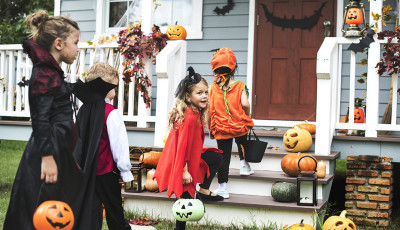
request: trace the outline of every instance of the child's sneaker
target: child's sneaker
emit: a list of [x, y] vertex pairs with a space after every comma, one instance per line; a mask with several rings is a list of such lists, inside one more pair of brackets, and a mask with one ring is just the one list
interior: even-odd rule
[[223, 197], [224, 199], [228, 199], [229, 197], [229, 191], [226, 189], [222, 190], [218, 189], [213, 192], [218, 195]]
[[250, 175], [254, 173], [253, 169], [249, 166], [242, 166], [240, 169], [240, 175]]

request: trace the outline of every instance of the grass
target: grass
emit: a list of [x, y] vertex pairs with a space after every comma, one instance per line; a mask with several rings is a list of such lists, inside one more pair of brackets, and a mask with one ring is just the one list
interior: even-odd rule
[[[8, 207], [12, 185], [22, 154], [26, 145], [26, 141], [20, 141], [0, 140], [0, 229], [2, 229], [6, 212]], [[187, 224], [187, 230], [206, 230], [210, 229], [217, 230], [269, 230], [283, 229], [279, 226], [274, 223], [269, 223], [262, 227], [258, 227], [254, 224], [245, 226], [232, 224], [228, 226], [224, 226], [210, 222], [201, 225], [195, 222]], [[159, 223], [152, 225], [158, 230], [167, 230], [174, 229], [175, 225], [175, 222], [158, 217], [153, 218]], [[388, 228], [379, 228], [385, 230], [396, 230], [400, 229], [400, 211], [394, 209], [391, 219], [391, 224]], [[321, 223], [331, 215], [337, 215], [341, 212], [335, 209], [335, 205], [328, 205], [328, 210], [326, 210], [326, 215], [324, 215], [324, 219], [318, 220], [315, 218], [314, 220]], [[129, 212], [124, 215], [128, 219], [135, 219], [136, 216], [142, 217], [143, 216], [147, 216], [146, 213], [133, 213]], [[373, 227], [357, 226], [357, 229], [364, 230], [370, 230], [377, 229], [377, 227]], [[104, 219], [102, 230], [109, 230]]]

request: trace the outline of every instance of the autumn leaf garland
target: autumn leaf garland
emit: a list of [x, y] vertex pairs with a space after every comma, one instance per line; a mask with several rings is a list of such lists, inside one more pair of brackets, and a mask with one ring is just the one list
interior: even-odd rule
[[118, 42], [119, 46], [118, 48], [120, 52], [125, 58], [125, 60], [122, 64], [124, 68], [123, 71], [123, 79], [126, 83], [130, 83], [132, 76], [135, 80], [135, 84], [137, 91], [142, 92], [142, 96], [147, 109], [150, 107], [152, 101], [147, 89], [152, 86], [151, 81], [144, 69], [145, 65], [142, 59], [149, 58], [153, 58], [153, 64], [155, 64], [155, 56], [166, 46], [168, 38], [167, 35], [161, 32], [159, 27], [155, 25], [153, 26], [152, 31], [148, 36], [143, 34], [140, 24], [135, 24], [120, 31], [118, 35]]

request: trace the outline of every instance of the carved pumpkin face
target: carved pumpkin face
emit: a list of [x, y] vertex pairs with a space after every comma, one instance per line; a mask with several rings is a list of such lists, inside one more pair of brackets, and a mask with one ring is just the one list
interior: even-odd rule
[[355, 108], [354, 111], [354, 123], [364, 123], [365, 121], [365, 117], [363, 109], [359, 108]]
[[346, 22], [348, 25], [355, 24], [357, 25], [361, 25], [363, 21], [363, 16], [362, 12], [360, 8], [350, 8], [347, 12], [346, 18]]
[[312, 137], [310, 133], [307, 130], [301, 129], [297, 126], [296, 125], [294, 129], [289, 129], [285, 134], [283, 138], [283, 144], [286, 150], [290, 152], [302, 152], [307, 151], [311, 148], [312, 144]]
[[172, 40], [185, 40], [187, 35], [186, 31], [184, 27], [179, 25], [172, 25], [168, 27], [166, 33], [169, 39]]
[[178, 199], [174, 204], [172, 208], [172, 211], [174, 216], [176, 220], [183, 222], [188, 221], [199, 221], [204, 215], [204, 206], [202, 202], [198, 199]]
[[326, 220], [323, 226], [323, 229], [336, 230], [356, 230], [357, 228], [353, 221], [345, 217], [346, 213], [345, 209], [340, 215], [341, 216], [332, 216]]
[[54, 201], [45, 201], [39, 206], [34, 214], [33, 219], [33, 223], [36, 229], [45, 230], [71, 230], [74, 225], [74, 216], [72, 211], [69, 205], [63, 202], [59, 201]]

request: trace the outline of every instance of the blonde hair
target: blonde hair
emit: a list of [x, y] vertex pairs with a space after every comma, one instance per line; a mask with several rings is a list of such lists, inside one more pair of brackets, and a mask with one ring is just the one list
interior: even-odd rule
[[25, 20], [27, 27], [31, 30], [29, 36], [34, 39], [37, 43], [49, 51], [55, 39], [59, 37], [65, 41], [71, 33], [75, 30], [79, 30], [78, 24], [72, 20], [67, 17], [61, 16], [49, 16], [47, 11], [43, 10], [40, 10], [27, 16]]
[[[203, 125], [204, 125], [205, 115], [208, 108], [208, 103], [206, 108], [202, 109], [200, 109], [184, 99], [183, 100], [178, 98], [177, 98], [175, 102], [175, 103], [174, 107], [170, 113], [169, 118], [169, 127], [170, 129], [179, 128], [181, 125], [185, 117], [185, 113], [186, 109], [188, 106], [196, 113], [200, 113], [200, 117], [201, 119], [199, 122]], [[185, 91], [186, 91], [186, 93], [190, 95], [193, 91], [195, 85], [199, 84], [203, 84], [204, 85], [208, 88], [208, 84], [206, 80], [202, 77], [199, 83], [195, 84], [189, 85]]]
[[85, 76], [86, 82], [87, 82], [91, 81], [99, 77], [106, 82], [110, 83], [112, 80], [117, 79], [119, 80], [119, 75], [117, 70], [108, 64], [107, 64], [99, 62], [89, 67], [85, 73], [86, 78]]

